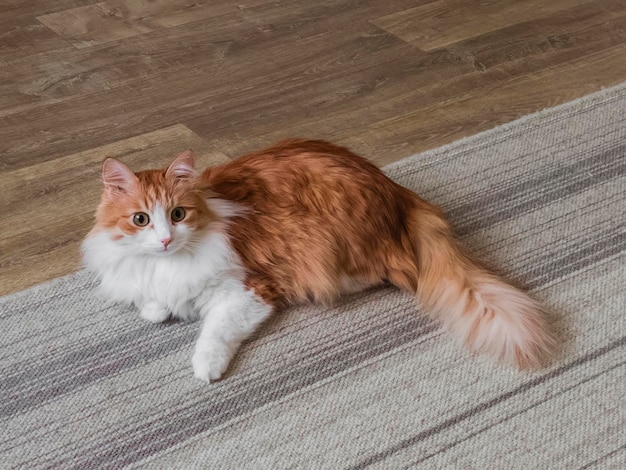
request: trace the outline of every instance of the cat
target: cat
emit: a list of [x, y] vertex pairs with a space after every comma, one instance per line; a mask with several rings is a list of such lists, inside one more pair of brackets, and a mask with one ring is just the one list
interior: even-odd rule
[[372, 163], [349, 150], [324, 141], [291, 139], [196, 174], [192, 152], [182, 153], [165, 169], [134, 172], [121, 162], [110, 157], [102, 165], [103, 194], [96, 212], [96, 223], [82, 245], [85, 266], [96, 274], [102, 292], [110, 299], [136, 305], [142, 317], [151, 322], [163, 322], [171, 316], [187, 320], [199, 319], [203, 322], [191, 361], [195, 377], [209, 382], [221, 378], [241, 343], [278, 308], [305, 302], [329, 303], [343, 294], [389, 282], [416, 295], [423, 308], [472, 349], [521, 368], [540, 368], [555, 343], [541, 306], [522, 291], [510, 285], [480, 265], [457, 242], [442, 210], [391, 180]]

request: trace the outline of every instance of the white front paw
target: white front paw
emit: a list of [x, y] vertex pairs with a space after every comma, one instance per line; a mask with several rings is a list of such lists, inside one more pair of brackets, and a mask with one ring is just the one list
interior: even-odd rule
[[165, 307], [156, 302], [149, 302], [145, 304], [140, 313], [140, 316], [144, 319], [153, 323], [157, 323], [164, 322], [170, 316], [169, 310]]
[[208, 382], [218, 380], [222, 375], [228, 366], [232, 355], [228, 351], [223, 348], [204, 348], [200, 350], [196, 350], [192, 358], [192, 364], [194, 372], [194, 376], [199, 379]]

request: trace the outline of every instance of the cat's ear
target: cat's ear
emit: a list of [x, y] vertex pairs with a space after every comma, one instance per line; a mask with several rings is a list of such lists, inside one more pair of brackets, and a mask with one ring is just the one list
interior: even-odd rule
[[194, 178], [195, 159], [191, 150], [187, 150], [176, 157], [174, 161], [171, 163], [166, 172], [166, 177], [170, 178], [186, 180], [190, 180]]
[[137, 177], [131, 169], [123, 163], [113, 158], [107, 158], [102, 165], [102, 179], [105, 187], [105, 191], [110, 194], [125, 193], [129, 192], [136, 188], [139, 182]]

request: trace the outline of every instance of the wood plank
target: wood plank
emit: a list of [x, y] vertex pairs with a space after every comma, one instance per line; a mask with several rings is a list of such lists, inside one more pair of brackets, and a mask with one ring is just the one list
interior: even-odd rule
[[[51, 51], [71, 48], [70, 44], [33, 18], [11, 18], [1, 17], [0, 24], [0, 67], [5, 67], [11, 65], [15, 62], [34, 55]], [[0, 79], [0, 85], [4, 81]]]
[[0, 295], [70, 272], [78, 267], [80, 262], [79, 244], [93, 224], [93, 215], [101, 192], [100, 173], [100, 164], [106, 157], [113, 156], [127, 163], [135, 170], [164, 167], [180, 152], [191, 147], [197, 155], [199, 168], [227, 161], [227, 157], [182, 125], [175, 125], [167, 128], [129, 138], [118, 142], [14, 171], [0, 173], [0, 208], [3, 214], [3, 228], [0, 234]]
[[[402, 115], [402, 110], [416, 111], [416, 120], [421, 109], [459, 99], [469, 90], [492, 87], [510, 81], [593, 54], [626, 43], [626, 12], [615, 1], [613, 9], [597, 15], [592, 14], [593, 6], [584, 5], [571, 18], [580, 27], [563, 32], [564, 26], [558, 23], [558, 15], [544, 20], [533, 43], [523, 34], [524, 28], [488, 34], [448, 48], [409, 58], [406, 62], [395, 60], [392, 72], [362, 73], [357, 92], [348, 98], [315, 102], [315, 96], [331, 96], [339, 90], [345, 93], [347, 85], [339, 80], [332, 83], [332, 89], [326, 95], [313, 84], [298, 94], [299, 103], [282, 106], [267, 98], [274, 108], [285, 114], [282, 120], [277, 112], [272, 118], [272, 129], [260, 122], [246, 122], [246, 139], [241, 138], [244, 130], [235, 125], [221, 131], [219, 141], [221, 148], [232, 157], [290, 135], [312, 135], [353, 144], [359, 143], [355, 148], [382, 165], [398, 158], [396, 154], [377, 151], [386, 148], [385, 140], [345, 138], [351, 135], [361, 135], [363, 129], [384, 120]], [[447, 143], [453, 138], [484, 130], [487, 124], [476, 125], [475, 132], [465, 122], [463, 132], [457, 132], [454, 113], [431, 118], [449, 121], [449, 129], [440, 129], [438, 134], [429, 136], [424, 142], [404, 135], [408, 139], [402, 145], [422, 150]], [[507, 100], [500, 105], [483, 111], [485, 124], [493, 117], [499, 124], [520, 117], [524, 114], [506, 112]], [[205, 135], [206, 130], [215, 128], [210, 116], [202, 116], [186, 122], [198, 135]], [[614, 84], [625, 79], [620, 68], [605, 68], [604, 72], [607, 83]], [[240, 112], [255, 115], [270, 112], [252, 107], [258, 103], [249, 102]], [[546, 107], [539, 96], [538, 102], [526, 112], [532, 112]], [[593, 92], [581, 82], [581, 93]], [[402, 156], [415, 152], [399, 149]], [[384, 135], [391, 141], [397, 141], [392, 134]], [[421, 116], [420, 121], [428, 122], [427, 116]], [[422, 124], [418, 121], [415, 125], [418, 130]], [[512, 42], [506, 47], [508, 37]], [[596, 89], [603, 87], [599, 81]], [[546, 48], [545, 42], [553, 45]], [[242, 117], [232, 121], [247, 119]]]
[[612, 0], [583, 4], [533, 21], [520, 23], [492, 32], [476, 36], [466, 41], [459, 42], [448, 48], [461, 55], [471, 55], [480, 70], [493, 68], [506, 63], [511, 64], [518, 63], [520, 68], [526, 67], [531, 59], [534, 67], [554, 64], [554, 59], [564, 52], [578, 51], [579, 55], [614, 45], [626, 40], [626, 0]]
[[409, 9], [374, 19], [373, 23], [421, 49], [427, 51], [447, 46], [473, 37], [477, 35], [493, 31], [519, 23], [534, 20], [577, 5], [591, 2], [593, 0], [527, 0], [522, 2], [517, 0], [492, 0], [476, 2], [464, 0], [436, 0]]
[[[215, 127], [207, 137], [218, 135], [220, 130], [235, 125], [241, 126], [260, 117], [239, 112], [243, 104], [252, 101], [267, 107], [289, 98], [292, 104], [298, 101], [297, 94], [307, 90], [314, 81], [331, 91], [334, 77], [351, 83], [352, 87], [363, 80], [359, 75], [363, 69], [375, 67], [388, 68], [385, 64], [393, 60], [402, 60], [412, 48], [369, 24], [367, 34], [360, 32], [347, 34], [342, 31], [328, 31], [323, 38], [312, 36], [298, 40], [298, 54], [283, 54], [286, 44], [279, 36], [261, 45], [250, 45], [242, 49], [233, 47], [226, 59], [219, 59], [219, 67], [215, 61], [198, 62], [197, 67], [175, 69], [165, 74], [120, 87], [33, 109], [0, 118], [0, 150], [3, 154], [0, 167], [8, 171], [32, 162], [53, 159], [68, 153], [82, 145], [100, 145], [134, 134], [146, 132], [199, 116], [210, 116]], [[263, 59], [269, 55], [276, 58], [271, 62]], [[345, 67], [349, 67], [355, 71], [346, 75]], [[235, 121], [226, 118], [231, 114], [236, 114]], [[276, 108], [272, 113], [280, 113], [282, 109]], [[261, 49], [267, 55], [258, 55]], [[381, 72], [371, 71], [374, 75]]]
[[428, 149], [437, 147], [511, 121], [528, 114], [567, 102], [606, 87], [613, 86], [623, 82], [626, 75], [626, 61], [615, 61], [626, 54], [626, 43], [614, 47], [533, 73], [487, 86], [479, 87], [450, 98], [367, 126], [354, 134], [339, 136], [338, 141], [367, 155], [373, 153], [377, 163], [383, 165]]
[[[458, 99], [469, 90], [494, 87], [501, 83], [532, 75], [540, 71], [623, 44], [626, 40], [626, 11], [615, 2], [613, 7], [595, 15], [593, 5], [583, 5], [570, 13], [569, 33], [565, 33], [558, 14], [543, 20], [536, 30], [535, 44], [525, 36], [523, 27], [485, 35], [456, 45], [452, 48], [440, 49], [405, 62], [400, 72], [396, 67], [390, 75], [380, 74], [378, 78], [390, 77], [378, 85], [370, 84], [370, 93], [358, 93], [349, 101], [329, 100], [320, 106], [311, 106], [306, 94], [317, 95], [314, 84], [299, 96], [307, 113], [289, 114], [271, 129], [261, 124], [249, 124], [245, 130], [248, 135], [246, 139], [238, 138], [240, 130], [234, 125], [221, 133], [219, 142], [224, 151], [231, 157], [290, 135], [313, 135], [348, 143], [382, 165], [398, 158], [394, 153], [377, 150], [386, 148], [385, 140], [352, 138], [345, 140], [347, 136], [361, 135], [363, 129], [389, 117], [402, 115], [402, 110], [419, 110]], [[407, 139], [402, 145], [422, 150], [447, 143], [453, 138], [484, 130], [486, 124], [477, 125], [473, 132], [466, 122], [461, 133], [457, 131], [454, 113], [431, 118], [436, 121], [449, 120], [449, 129], [440, 129], [436, 135], [431, 135], [424, 142], [402, 135]], [[485, 123], [492, 117], [500, 124], [524, 115], [505, 111], [508, 102], [503, 100], [503, 104], [483, 111]], [[214, 127], [208, 122], [210, 115], [186, 122], [199, 135]], [[607, 83], [617, 83], [625, 78], [618, 67], [613, 74], [608, 67], [604, 72]], [[531, 112], [544, 108], [541, 97], [538, 102], [526, 112]], [[363, 73], [362, 88], [372, 78]], [[401, 156], [416, 152], [399, 149]], [[255, 109], [243, 108], [250, 114], [261, 112]], [[581, 83], [581, 93], [591, 92]], [[395, 142], [395, 136], [385, 134], [385, 138]], [[428, 116], [421, 116], [420, 121], [428, 122]], [[341, 89], [341, 85], [333, 83], [335, 89]], [[273, 106], [283, 111], [288, 107]], [[416, 129], [425, 124], [416, 122]], [[395, 60], [394, 65], [399, 68], [399, 62]], [[508, 37], [512, 42], [506, 47]], [[546, 48], [545, 42], [553, 45]]]
[[[70, 107], [59, 106], [51, 117], [29, 113], [36, 122], [51, 122], [52, 128], [35, 138], [10, 125], [0, 125], [0, 146], [16, 144], [11, 132], [31, 148], [15, 146], [7, 151], [3, 163], [10, 164], [15, 149], [22, 157], [16, 163], [22, 162], [25, 154], [54, 157], [56, 145], [60, 145], [59, 154], [68, 151], [64, 143], [73, 145], [100, 136], [123, 138], [124, 127], [111, 130], [111, 121], [101, 119], [104, 113], [125, 121], [133, 134], [151, 130], [141, 126], [150, 121], [158, 128], [183, 119], [198, 133], [208, 138], [219, 138], [219, 143], [229, 156], [235, 156], [276, 139], [295, 134], [333, 139], [386, 118], [398, 109], [422, 105], [456, 94], [456, 90], [492, 82], [522, 73], [530, 73], [550, 63], [606, 47], [624, 39], [616, 35], [604, 36], [595, 31], [576, 41], [535, 62], [512, 63], [503, 68], [495, 66], [486, 73], [475, 65], [474, 58], [460, 55], [454, 50], [433, 51], [427, 55], [411, 53], [387, 36], [368, 32], [367, 36], [354, 38], [342, 33], [325, 33], [328, 45], [321, 48], [315, 33], [323, 27], [310, 26], [309, 35], [298, 43], [306, 53], [293, 58], [282, 54], [286, 43], [277, 37], [257, 46], [247, 44], [241, 49], [237, 46], [230, 49], [220, 73], [204, 78], [201, 74], [203, 67], [210, 67], [215, 63], [198, 61], [198, 68], [187, 68], [184, 63], [174, 77], [164, 76], [143, 81], [141, 88], [132, 91], [124, 89], [117, 93], [81, 98]], [[96, 119], [84, 120], [89, 103], [95, 104]], [[276, 64], [257, 60], [265, 53], [278, 57]], [[496, 36], [493, 43], [484, 44], [485, 51], [504, 41]], [[57, 136], [65, 128], [71, 129], [65, 142]], [[348, 76], [342, 73], [343, 67], [350, 67], [352, 71]], [[173, 90], [170, 96], [163, 96], [162, 89]], [[245, 89], [237, 84], [249, 77]], [[65, 123], [55, 119], [55, 115], [64, 115]], [[360, 60], [349, 60], [353, 54], [361, 55]], [[113, 104], [124, 109], [108, 111]], [[319, 66], [321, 56], [327, 65]], [[180, 102], [189, 103], [181, 109]]]
[[[74, 97], [125, 86], [137, 80], [156, 79], [163, 73], [180, 73], [183, 68], [191, 69], [195, 61], [197, 66], [208, 61], [223, 60], [225, 49], [231, 47], [233, 41], [224, 40], [224, 35], [235, 35], [244, 44], [248, 41], [263, 41], [258, 37], [251, 37], [250, 26], [239, 23], [237, 14], [221, 17], [218, 27], [210, 27], [204, 23], [180, 29], [172, 28], [154, 36], [136, 36], [97, 47], [92, 47], [78, 50], [62, 39], [63, 47], [51, 48], [44, 52], [13, 60], [8, 67], [0, 68], [0, 98], [3, 104], [0, 108], [0, 117], [55, 103], [66, 101]], [[59, 37], [38, 22], [38, 24], [55, 38]], [[188, 49], [188, 53], [181, 56], [181, 48]]]
[[[0, 68], [0, 117], [63, 101], [79, 96], [128, 85], [134, 81], [147, 79], [156, 80], [163, 74], [183, 75], [186, 69], [195, 78], [204, 67], [214, 69], [228, 59], [229, 50], [234, 48], [243, 49], [250, 44], [262, 44], [281, 33], [271, 35], [258, 32], [256, 27], [241, 21], [239, 12], [220, 17], [216, 25], [198, 21], [191, 25], [181, 28], [169, 28], [154, 35], [136, 36], [98, 47], [93, 47], [77, 50], [62, 40], [66, 47], [52, 48], [44, 53], [28, 56], [20, 60], [13, 60], [10, 67]], [[59, 37], [39, 23], [51, 36]], [[181, 49], [188, 51], [181, 55]]]
[[[69, 42], [62, 40], [62, 48], [49, 47], [44, 53], [12, 58], [11, 66], [0, 70], [0, 117], [63, 101], [79, 96], [128, 85], [137, 80], [157, 80], [164, 74], [188, 75], [194, 80], [205, 71], [209, 76], [206, 86], [215, 88], [214, 80], [232, 84], [249, 76], [250, 64], [256, 64], [270, 53], [283, 57], [292, 43], [313, 36], [319, 41], [324, 41], [326, 33], [361, 29], [354, 21], [354, 9], [349, 5], [331, 0], [313, 4], [303, 0], [289, 2], [289, 9], [283, 3], [260, 1], [234, 6], [233, 2], [210, 2], [210, 19], [198, 19], [196, 8], [180, 10], [185, 15], [194, 10], [194, 21], [178, 27], [169, 27], [147, 34], [127, 38], [97, 46], [76, 50], [68, 49]], [[157, 2], [143, 7], [165, 24], [174, 24], [181, 21], [174, 3]], [[361, 15], [378, 15], [408, 5], [410, 0], [395, 0], [383, 3], [372, 0], [360, 2]], [[219, 73], [224, 63], [230, 66], [240, 65], [237, 76], [231, 78], [232, 71], [227, 69]], [[138, 11], [129, 13], [134, 19], [141, 18]], [[326, 8], [332, 8], [334, 15], [328, 15]], [[57, 37], [38, 22], [40, 27]], [[173, 20], [167, 15], [173, 15], [179, 20]], [[144, 5], [133, 1], [132, 5]], [[209, 8], [208, 4], [197, 7]], [[361, 22], [367, 26], [365, 17]], [[144, 20], [152, 18], [149, 14]]]
[[[466, 58], [453, 50], [434, 51], [428, 55], [411, 54], [386, 36], [369, 32], [367, 37], [352, 38], [345, 34], [325, 33], [328, 46], [319, 48], [318, 42], [321, 26], [311, 26], [306, 33], [310, 35], [298, 41], [299, 49], [312, 53], [299, 55], [296, 60], [281, 53], [285, 47], [284, 38], [279, 36], [255, 46], [248, 43], [231, 48], [223, 63], [221, 73], [203, 77], [202, 70], [212, 68], [216, 62], [198, 60], [198, 67], [187, 68], [193, 61], [183, 63], [176, 73], [143, 80], [141, 88], [80, 98], [73, 106], [41, 109], [28, 115], [39, 123], [52, 123], [44, 132], [24, 134], [23, 130], [4, 124], [0, 127], [1, 145], [13, 146], [5, 154], [2, 164], [11, 164], [11, 154], [20, 153], [19, 163], [41, 139], [37, 154], [54, 157], [56, 145], [61, 143], [58, 134], [66, 127], [81, 135], [67, 135], [70, 145], [105, 134], [108, 138], [124, 138], [124, 128], [114, 128], [113, 120], [123, 119], [127, 124], [151, 122], [156, 128], [168, 125], [173, 121], [185, 120], [197, 132], [212, 138], [218, 135], [226, 153], [232, 157], [266, 143], [274, 136], [283, 137], [295, 133], [334, 139], [347, 126], [367, 125], [385, 118], [396, 109], [415, 103], [429, 102], [431, 95], [445, 99], [445, 94], [431, 92], [432, 83], [452, 89], [471, 86], [521, 73], [528, 73], [553, 60], [564, 60], [550, 57], [535, 64], [522, 63], [514, 67], [490, 70], [488, 76], [480, 75], [472, 57]], [[594, 48], [608, 47], [607, 38], [599, 35], [602, 41], [590, 39], [570, 50], [566, 46], [560, 52], [576, 55]], [[358, 120], [341, 109], [349, 106], [368, 110], [367, 114], [360, 113]], [[269, 55], [278, 57], [276, 64], [258, 60], [264, 50]], [[91, 104], [97, 119], [84, 120]], [[355, 68], [349, 75], [341, 77], [341, 69], [347, 66]], [[366, 61], [349, 60], [350, 54], [362, 54]], [[12, 139], [11, 130], [16, 136], [27, 141], [21, 146]], [[147, 132], [151, 128], [139, 127], [129, 129], [133, 133]], [[247, 87], [241, 88], [238, 83], [251, 75]], [[108, 111], [112, 103], [124, 107], [120, 110]], [[163, 89], [174, 90], [173, 96], [163, 96]], [[279, 130], [269, 134], [262, 128], [268, 126]], [[61, 146], [57, 155], [72, 150]], [[495, 38], [496, 42], [486, 44], [487, 50], [502, 39]], [[622, 41], [620, 37], [609, 36], [610, 41]], [[318, 65], [322, 55], [327, 65]], [[102, 114], [109, 115], [112, 119], [102, 119]], [[188, 102], [182, 109], [177, 103]], [[361, 43], [361, 48], [353, 46], [354, 42]], [[29, 120], [20, 120], [21, 127]], [[377, 55], [379, 46], [384, 53]], [[62, 114], [64, 123], [57, 119]], [[330, 113], [337, 118], [328, 119]], [[258, 135], [255, 141], [250, 135]]]
[[[172, 27], [210, 18], [214, 18], [243, 9], [243, 8], [226, 1], [157, 0], [147, 1], [119, 0], [107, 0], [97, 3], [39, 16], [37, 19], [78, 48], [83, 48], [118, 40], [154, 31], [163, 28]], [[249, 0], [245, 8], [250, 8], [268, 1], [269, 0]]]
[[14, 60], [10, 66], [0, 68], [0, 95], [2, 102], [0, 109], [0, 117], [18, 113], [23, 113], [36, 108], [69, 100], [77, 96], [86, 96], [90, 94], [123, 86], [169, 68], [167, 63], [141, 50], [130, 47], [121, 54], [113, 48], [105, 51], [96, 51], [92, 54], [79, 51], [68, 45], [69, 48], [60, 48], [36, 55], [36, 60]]
[[0, 4], [0, 15], [4, 18], [9, 18], [15, 20], [23, 18], [32, 18], [38, 15], [42, 15], [58, 11], [74, 8], [95, 2], [98, 0], [57, 0], [35, 1], [11, 0], [3, 0]]
[[77, 48], [88, 47], [97, 44], [114, 41], [152, 31], [151, 27], [139, 21], [126, 21], [119, 11], [112, 8], [106, 1], [40, 16], [36, 18], [53, 31], [70, 41]]
[[[284, 52], [294, 41], [310, 48], [310, 37], [317, 43], [336, 37], [354, 23], [352, 11], [344, 6], [330, 16], [322, 9], [305, 1], [290, 2], [289, 14], [285, 13], [273, 3], [242, 7], [233, 12], [208, 21], [198, 21], [179, 27], [167, 28], [156, 33], [133, 37], [96, 47], [68, 51], [67, 47], [30, 57], [12, 64], [10, 68], [0, 69], [0, 98], [4, 105], [0, 109], [0, 117], [63, 101], [79, 96], [128, 85], [137, 80], [156, 80], [165, 75], [176, 75], [178, 82], [187, 79], [197, 80], [203, 72], [207, 74], [205, 86], [215, 88], [222, 84], [231, 86], [250, 76], [257, 78], [276, 73], [276, 64], [260, 59], [271, 54], [280, 58], [280, 63], [294, 58]], [[363, 5], [364, 9], [374, 14], [384, 11], [379, 2], [371, 1]], [[396, 0], [383, 4], [388, 8], [401, 5], [405, 0]], [[364, 34], [375, 29], [365, 22]], [[263, 66], [262, 70], [250, 72], [252, 66]]]

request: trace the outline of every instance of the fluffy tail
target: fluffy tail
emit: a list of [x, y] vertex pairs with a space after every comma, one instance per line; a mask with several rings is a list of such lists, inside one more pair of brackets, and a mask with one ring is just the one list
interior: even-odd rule
[[538, 368], [551, 354], [556, 344], [548, 326], [542, 307], [525, 293], [505, 282], [482, 267], [465, 252], [453, 236], [450, 228], [443, 215], [437, 208], [420, 200], [420, 207], [412, 215], [412, 232], [418, 264], [417, 295], [421, 303], [457, 337], [471, 349], [507, 363], [514, 364], [523, 369]]

